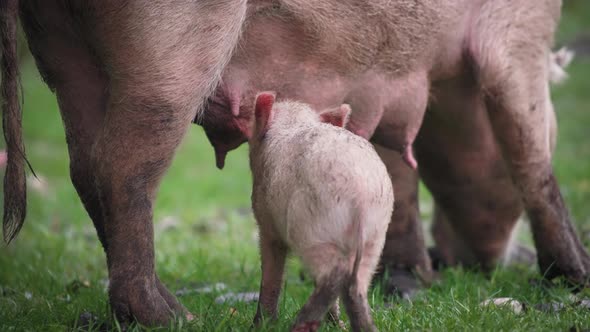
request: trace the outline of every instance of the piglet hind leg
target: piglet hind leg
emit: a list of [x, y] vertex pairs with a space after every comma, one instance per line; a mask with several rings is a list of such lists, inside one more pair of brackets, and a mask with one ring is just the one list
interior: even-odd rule
[[356, 331], [371, 332], [378, 331], [373, 322], [370, 312], [371, 310], [367, 298], [367, 292], [360, 287], [359, 281], [355, 278], [351, 278], [345, 289], [343, 289], [342, 295], [342, 299], [351, 323], [352, 331]]
[[368, 291], [370, 283], [376, 268], [379, 263], [380, 255], [386, 238], [375, 233], [364, 245], [361, 257], [355, 272], [353, 269], [353, 274], [349, 277], [343, 286], [341, 296], [353, 331], [373, 332], [378, 331], [372, 319], [371, 310], [368, 300]]
[[357, 257], [358, 261], [353, 263], [348, 259], [342, 258], [342, 251], [330, 245], [321, 245], [306, 251], [302, 258], [306, 266], [311, 267], [311, 273], [314, 277], [315, 283], [315, 288], [311, 296], [298, 314], [292, 331], [316, 331], [327, 313], [333, 312], [335, 303], [340, 295], [351, 324], [352, 331], [377, 331], [371, 316], [367, 295], [370, 282], [379, 260], [385, 238], [375, 235], [375, 239], [364, 245], [361, 255]]
[[481, 83], [485, 92], [485, 102], [495, 136], [500, 146], [513, 180], [521, 194], [523, 203], [528, 214], [538, 255], [538, 263], [542, 274], [548, 278], [563, 276], [573, 284], [587, 286], [590, 275], [590, 258], [575, 232], [551, 165], [551, 152], [548, 120], [550, 113], [547, 108], [550, 104], [547, 77], [546, 58], [548, 50], [525, 43], [517, 45], [520, 49], [510, 54], [519, 54], [525, 58], [501, 59], [499, 53], [495, 59], [493, 54], [482, 62], [476, 55], [474, 58]]
[[312, 294], [306, 303], [299, 312], [292, 330], [294, 332], [310, 332], [317, 331], [322, 321], [326, 315], [332, 308], [339, 295], [341, 289], [344, 284], [348, 274], [347, 269], [335, 269], [325, 277], [316, 281], [315, 288]]
[[314, 291], [299, 312], [291, 331], [304, 332], [308, 332], [317, 331], [321, 323], [329, 312], [334, 313], [334, 307], [343, 288], [347, 283], [350, 278], [351, 270], [350, 262], [344, 258], [341, 249], [331, 244], [323, 243], [325, 244], [315, 245], [305, 250], [301, 254], [301, 259], [313, 278], [315, 285]]

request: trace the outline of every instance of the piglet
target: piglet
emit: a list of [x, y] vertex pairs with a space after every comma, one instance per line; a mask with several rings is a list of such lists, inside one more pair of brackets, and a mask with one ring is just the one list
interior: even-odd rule
[[385, 166], [369, 142], [344, 129], [351, 109], [346, 105], [324, 112], [316, 112], [306, 104], [288, 101], [275, 103], [275, 96], [271, 93], [261, 93], [256, 96], [252, 127], [249, 132], [250, 162], [253, 178], [252, 204], [255, 217], [259, 226], [262, 272], [259, 303], [254, 324], [259, 324], [264, 315], [275, 317], [281, 288], [286, 254], [289, 249], [302, 259], [303, 264], [315, 281], [315, 290], [298, 314], [292, 331], [315, 331], [328, 311], [337, 305], [337, 299], [341, 296], [354, 331], [375, 331], [367, 298], [368, 287], [380, 257], [393, 207], [393, 187]]

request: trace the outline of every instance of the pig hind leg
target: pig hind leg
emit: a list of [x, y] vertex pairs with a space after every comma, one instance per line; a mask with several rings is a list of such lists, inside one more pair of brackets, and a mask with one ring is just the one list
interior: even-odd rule
[[169, 294], [159, 282], [155, 271], [153, 235], [153, 205], [159, 184], [173, 157], [174, 153], [200, 104], [209, 93], [232, 50], [237, 38], [245, 10], [245, 1], [178, 1], [173, 4], [163, 1], [151, 1], [139, 12], [135, 6], [123, 6], [116, 11], [99, 12], [103, 8], [98, 6], [96, 15], [92, 17], [96, 47], [101, 50], [102, 60], [110, 71], [110, 89], [102, 128], [97, 135], [91, 154], [92, 163], [96, 166], [95, 177], [103, 213], [110, 286], [109, 292], [110, 304], [117, 318], [125, 320], [134, 319], [145, 325], [167, 325], [175, 313], [166, 300]]
[[[468, 58], [478, 76], [479, 81], [485, 94], [485, 102], [492, 127], [513, 180], [520, 193], [529, 218], [538, 255], [538, 263], [542, 273], [548, 278], [564, 276], [573, 283], [587, 285], [590, 277], [590, 258], [575, 232], [551, 165], [550, 112], [549, 108], [548, 63], [549, 44], [544, 34], [531, 34], [526, 31], [501, 31], [503, 26], [493, 26], [494, 17], [490, 17], [488, 21], [478, 23], [488, 25], [474, 27], [475, 33], [468, 48]], [[545, 8], [533, 7], [518, 11], [520, 24], [512, 29], [524, 26], [543, 27], [555, 21], [551, 17], [547, 17], [541, 22]], [[499, 11], [493, 13], [510, 15]], [[504, 35], [508, 38], [497, 38]]]
[[464, 242], [461, 237], [457, 235], [446, 216], [439, 205], [435, 203], [431, 230], [435, 245], [434, 247], [429, 249], [429, 254], [432, 261], [433, 268], [438, 269], [447, 266], [453, 266], [461, 262], [463, 263], [475, 261], [470, 249]]
[[[70, 160], [70, 174], [71, 180], [83, 204], [94, 224], [101, 244], [106, 248], [102, 211], [94, 183], [94, 175], [90, 157], [91, 148], [101, 127], [106, 107], [107, 77], [101, 70], [85, 45], [76, 39], [74, 32], [63, 28], [68, 26], [68, 17], [60, 13], [55, 6], [46, 5], [42, 8], [35, 8], [26, 3], [21, 3], [22, 24], [28, 39], [30, 48], [42, 77], [56, 96], [66, 133], [66, 138]], [[53, 34], [39, 33], [40, 29], [35, 29], [35, 24], [40, 25], [46, 30], [63, 32]], [[58, 22], [50, 19], [41, 13], [52, 14], [61, 18]], [[68, 59], [57, 61], [53, 59]]]
[[[106, 75], [100, 68], [98, 61], [85, 44], [78, 40], [74, 31], [62, 28], [68, 23], [69, 17], [64, 17], [60, 20], [49, 20], [42, 13], [60, 16], [55, 7], [46, 3], [47, 7], [36, 11], [28, 7], [28, 3], [21, 3], [21, 21], [29, 42], [30, 48], [44, 80], [56, 95], [65, 130], [70, 162], [70, 178], [85, 208], [95, 227], [99, 239], [105, 251], [109, 251], [105, 235], [104, 217], [95, 182], [95, 172], [91, 157], [91, 150], [103, 123], [106, 109], [108, 82]], [[157, 288], [170, 307], [177, 313], [190, 314], [161, 283], [156, 277]], [[62, 32], [53, 34], [39, 33], [40, 30], [32, 28], [35, 24], [42, 25], [45, 29]], [[69, 59], [57, 63], [52, 59]], [[62, 29], [53, 26], [58, 24]], [[33, 18], [37, 22], [30, 22]]]

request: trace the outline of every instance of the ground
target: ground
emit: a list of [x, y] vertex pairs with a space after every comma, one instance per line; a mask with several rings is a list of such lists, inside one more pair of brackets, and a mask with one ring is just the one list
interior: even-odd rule
[[[10, 246], [0, 245], [0, 331], [21, 330], [63, 330], [80, 328], [79, 316], [95, 316], [99, 321], [93, 328], [108, 320], [105, 258], [91, 224], [69, 180], [65, 138], [54, 97], [42, 82], [30, 58], [25, 58], [22, 69], [25, 98], [23, 124], [28, 155], [41, 181], [29, 180], [28, 217], [21, 234]], [[218, 297], [231, 292], [257, 292], [260, 274], [256, 227], [249, 208], [251, 184], [245, 146], [230, 154], [223, 172], [215, 169], [214, 154], [199, 126], [191, 129], [162, 185], [155, 209], [157, 271], [167, 286], [182, 295], [179, 299], [198, 317], [195, 321], [170, 327], [201, 331], [247, 331], [256, 308], [256, 302], [221, 302]], [[498, 268], [488, 277], [476, 272], [458, 268], [443, 271], [443, 281], [412, 300], [386, 304], [378, 286], [370, 293], [375, 322], [381, 331], [402, 330], [494, 330], [566, 331], [571, 328], [590, 330], [590, 309], [573, 306], [568, 289], [561, 285], [550, 289], [540, 287], [529, 279], [540, 277], [535, 267]], [[590, 122], [590, 57], [578, 57], [569, 68], [570, 80], [552, 90], [559, 123], [559, 138], [554, 163], [558, 180], [579, 232], [590, 232], [590, 142], [587, 135]], [[313, 288], [310, 281], [301, 279], [299, 263], [294, 259], [289, 262], [278, 322], [267, 325], [262, 330], [285, 331]], [[590, 33], [590, 1], [566, 1], [566, 10], [558, 37], [559, 45], [574, 40], [583, 32]], [[506, 308], [482, 308], [479, 304], [488, 298], [508, 296], [524, 303], [528, 309], [519, 315]], [[421, 187], [421, 200], [424, 221], [430, 220], [433, 205], [425, 189]], [[547, 312], [534, 309], [535, 304], [562, 302], [566, 306], [557, 312]], [[530, 244], [530, 235], [525, 232], [519, 237]], [[590, 297], [590, 290], [580, 295]], [[325, 331], [336, 329], [324, 326]]]

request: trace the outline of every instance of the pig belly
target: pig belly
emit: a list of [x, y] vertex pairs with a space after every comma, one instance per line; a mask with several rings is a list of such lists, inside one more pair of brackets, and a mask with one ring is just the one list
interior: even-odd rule
[[400, 153], [407, 164], [411, 167], [416, 169], [416, 162], [414, 158], [412, 146], [422, 122], [429, 98], [429, 82], [426, 70], [417, 69], [400, 78], [393, 78], [373, 73], [369, 73], [365, 83], [351, 93], [346, 101], [351, 104], [352, 114], [347, 128], [356, 134], [369, 139], [373, 142]]

